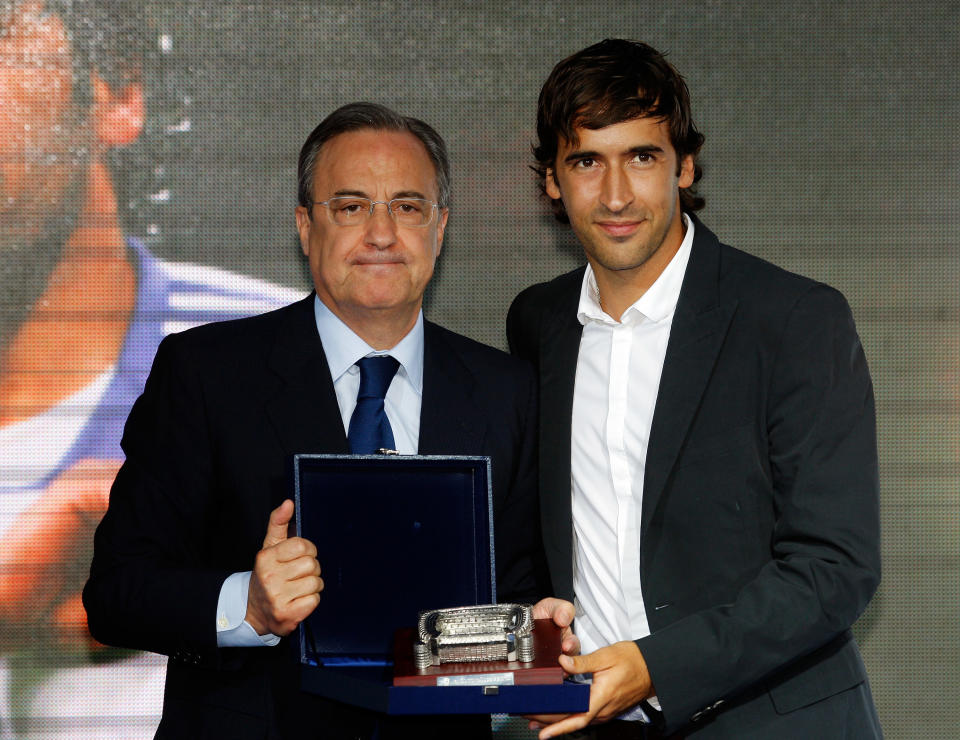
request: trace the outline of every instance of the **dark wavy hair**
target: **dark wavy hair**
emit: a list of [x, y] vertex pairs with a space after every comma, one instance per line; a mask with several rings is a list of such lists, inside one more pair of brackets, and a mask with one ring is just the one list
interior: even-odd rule
[[[702, 170], [695, 159], [705, 139], [692, 122], [688, 87], [682, 77], [660, 52], [641, 42], [621, 39], [606, 39], [566, 58], [556, 65], [544, 84], [539, 97], [537, 117], [537, 141], [532, 148], [535, 162], [532, 168], [538, 175], [540, 189], [545, 193], [546, 172], [553, 169], [561, 140], [576, 143], [576, 128], [598, 129], [624, 121], [648, 117], [668, 122], [671, 142], [680, 162], [687, 154], [694, 157], [694, 184], [702, 178]], [[681, 207], [686, 211], [700, 210], [705, 202], [692, 187], [680, 189]], [[563, 224], [569, 221], [561, 199], [550, 199], [554, 214]]]
[[68, 34], [73, 54], [74, 100], [81, 107], [88, 107], [92, 102], [89, 72], [94, 71], [114, 89], [119, 90], [127, 85], [141, 82], [144, 58], [148, 55], [147, 32], [148, 21], [141, 2], [130, 0], [44, 0], [43, 12], [61, 17]]

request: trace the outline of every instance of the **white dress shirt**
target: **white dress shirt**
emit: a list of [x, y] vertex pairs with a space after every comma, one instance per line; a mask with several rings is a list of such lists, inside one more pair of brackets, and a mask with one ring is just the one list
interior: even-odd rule
[[385, 410], [393, 432], [396, 450], [402, 454], [417, 454], [423, 379], [424, 333], [422, 310], [413, 328], [400, 342], [388, 351], [376, 351], [358, 336], [317, 298], [315, 298], [315, 313], [318, 330], [324, 349], [346, 434], [356, 404], [360, 381], [360, 372], [355, 362], [367, 356], [390, 355], [401, 363], [385, 395]]
[[574, 539], [574, 590], [577, 601], [576, 632], [586, 653], [618, 641], [639, 639], [650, 634], [643, 600], [640, 573], [640, 529], [645, 463], [653, 416], [671, 326], [692, 244], [694, 228], [691, 220], [685, 215], [686, 232], [678, 251], [652, 286], [616, 320], [601, 308], [594, 274], [589, 264], [584, 275], [577, 317], [583, 327], [577, 362], [573, 403], [571, 446], [571, 480]]
[[[423, 316], [421, 310], [414, 326], [400, 342], [388, 351], [375, 351], [335, 315], [319, 298], [315, 296], [314, 309], [317, 328], [330, 371], [345, 433], [356, 404], [360, 381], [359, 369], [355, 363], [365, 356], [391, 355], [401, 363], [385, 395], [385, 410], [393, 432], [396, 450], [402, 454], [415, 454], [418, 448], [423, 379], [424, 335]], [[258, 635], [245, 618], [251, 571], [231, 574], [221, 587], [217, 610], [217, 642], [219, 647], [273, 645], [280, 641], [276, 635]]]

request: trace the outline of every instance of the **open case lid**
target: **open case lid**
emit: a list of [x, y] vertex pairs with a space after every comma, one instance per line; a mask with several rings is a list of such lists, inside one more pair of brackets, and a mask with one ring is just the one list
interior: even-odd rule
[[489, 457], [376, 455], [370, 456], [301, 454], [294, 457], [296, 532], [316, 545], [325, 585], [319, 606], [301, 626], [301, 663], [390, 663], [395, 629], [416, 624], [419, 610], [496, 602]]

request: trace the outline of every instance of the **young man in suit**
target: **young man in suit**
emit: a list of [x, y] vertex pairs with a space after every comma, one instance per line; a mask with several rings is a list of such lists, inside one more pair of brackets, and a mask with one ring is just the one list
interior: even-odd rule
[[588, 266], [523, 291], [510, 308], [508, 334], [512, 351], [536, 364], [540, 379], [540, 493], [545, 548], [557, 597], [537, 606], [564, 625], [572, 619], [585, 655], [560, 658], [569, 674], [592, 674], [590, 710], [582, 715], [537, 718], [545, 739], [597, 722], [596, 737], [799, 738], [878, 738], [880, 731], [866, 675], [849, 628], [866, 606], [879, 581], [878, 474], [872, 385], [849, 308], [840, 293], [724, 245], [692, 213], [704, 204], [692, 188], [701, 175], [696, 160], [703, 138], [692, 123], [687, 85], [661, 54], [643, 43], [608, 39], [559, 62], [542, 88], [538, 112], [537, 172], [559, 220], [569, 223], [584, 248]]
[[[314, 544], [286, 534], [293, 509], [285, 471], [293, 453], [371, 453], [384, 446], [404, 453], [489, 455], [492, 459], [498, 588], [505, 597], [531, 599], [539, 589], [535, 574], [540, 549], [536, 493], [534, 377], [527, 364], [423, 320], [422, 297], [440, 250], [448, 215], [449, 167], [444, 142], [429, 125], [374, 104], [358, 103], [338, 108], [310, 134], [300, 154], [296, 224], [316, 289], [307, 299], [259, 317], [199, 327], [163, 340], [144, 390], [129, 416], [122, 443], [126, 458], [111, 492], [109, 508], [96, 534], [93, 567], [83, 596], [93, 635], [106, 643], [155, 651], [170, 655], [160, 737], [316, 738], [394, 737], [424, 730], [420, 723], [388, 722], [379, 727], [373, 716], [303, 694], [289, 634], [317, 607], [324, 586]], [[428, 726], [427, 731], [468, 736], [489, 734], [489, 720]], [[403, 567], [402, 561], [384, 562], [384, 569]]]

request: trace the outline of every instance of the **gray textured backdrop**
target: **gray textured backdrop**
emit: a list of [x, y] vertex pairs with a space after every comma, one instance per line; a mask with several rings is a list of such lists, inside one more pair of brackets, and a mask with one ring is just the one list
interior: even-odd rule
[[960, 9], [956, 3], [830, 2], [534, 3], [256, 2], [222, 4], [150, 0], [154, 36], [170, 38], [148, 69], [154, 116], [149, 136], [137, 154], [171, 196], [157, 205], [132, 194], [133, 221], [162, 255], [222, 265], [291, 285], [308, 286], [293, 231], [296, 155], [305, 136], [324, 115], [342, 103], [366, 98], [429, 120], [447, 139], [453, 155], [455, 195], [447, 241], [427, 307], [430, 318], [488, 343], [504, 346], [502, 321], [511, 298], [525, 286], [571, 268], [580, 261], [575, 242], [548, 219], [527, 166], [538, 88], [556, 60], [607, 35], [639, 38], [665, 51], [689, 81], [696, 121], [708, 138], [703, 152], [705, 220], [725, 241], [842, 289], [851, 302], [872, 368], [879, 406], [885, 569], [881, 590], [857, 626], [886, 733], [890, 738], [960, 738], [960, 286], [957, 123]]

